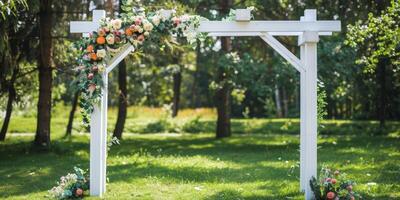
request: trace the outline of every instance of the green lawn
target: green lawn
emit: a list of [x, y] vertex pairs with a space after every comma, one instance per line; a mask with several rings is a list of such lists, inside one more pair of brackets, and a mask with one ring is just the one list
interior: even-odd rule
[[[302, 199], [303, 195], [298, 192], [299, 184], [299, 154], [298, 121], [285, 119], [251, 119], [247, 120], [239, 119], [234, 120], [233, 127], [234, 133], [233, 137], [217, 141], [212, 133], [213, 116], [212, 111], [199, 111], [202, 117], [200, 121], [191, 124], [200, 133], [176, 133], [154, 134], [127, 134], [140, 125], [144, 131], [152, 123], [156, 123], [158, 119], [150, 115], [145, 117], [131, 116], [127, 122], [129, 128], [121, 144], [112, 146], [108, 160], [108, 179], [106, 199], [271, 199]], [[318, 162], [344, 171], [359, 184], [355, 187], [367, 199], [400, 199], [400, 127], [398, 122], [390, 122], [386, 135], [376, 135], [376, 122], [326, 121], [326, 126], [319, 137]], [[79, 129], [75, 129], [74, 136], [69, 139], [61, 139], [65, 126], [65, 116], [59, 114], [53, 121], [53, 141], [50, 152], [42, 152], [31, 148], [32, 136], [8, 136], [6, 143], [0, 143], [0, 199], [44, 199], [47, 192], [55, 184], [59, 177], [73, 171], [73, 166], [79, 166], [86, 169], [89, 165], [89, 140], [86, 134], [75, 134]], [[15, 116], [10, 132], [33, 132], [35, 126], [31, 116]], [[195, 115], [188, 112], [172, 122], [176, 127], [182, 127], [192, 121]], [[367, 183], [376, 183], [376, 185], [368, 187]], [[111, 115], [110, 126], [114, 120]]]
[[[177, 134], [149, 134], [129, 136], [123, 141], [121, 145], [113, 146], [109, 154], [108, 165], [108, 181], [106, 199], [156, 199], [302, 199], [302, 195], [298, 191], [298, 182], [299, 170], [297, 166], [299, 158], [298, 151], [299, 142], [297, 136], [287, 135], [236, 135], [232, 138], [221, 140], [215, 140], [211, 134]], [[398, 138], [386, 136], [330, 136], [319, 139], [319, 162], [347, 172], [349, 176], [358, 182], [357, 189], [361, 191], [367, 199], [400, 199], [400, 162], [399, 142]], [[88, 140], [86, 136], [78, 136], [70, 140], [57, 141], [53, 145], [50, 153], [38, 152], [31, 149], [25, 138], [14, 139], [5, 144], [1, 144], [0, 154], [1, 158], [0, 167], [0, 198], [13, 199], [43, 199], [47, 190], [53, 186], [59, 177], [72, 170], [73, 166], [88, 167]], [[370, 181], [378, 184], [369, 189], [367, 185]]]

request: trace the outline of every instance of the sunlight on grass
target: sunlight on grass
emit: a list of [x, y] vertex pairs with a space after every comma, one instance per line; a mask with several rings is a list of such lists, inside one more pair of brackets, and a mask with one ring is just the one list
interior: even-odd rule
[[[299, 189], [299, 121], [295, 119], [232, 119], [233, 137], [219, 140], [214, 139], [215, 123], [215, 109], [182, 110], [177, 118], [170, 121], [179, 131], [170, 131], [175, 129], [166, 129], [157, 133], [149, 132], [149, 124], [158, 122], [163, 114], [162, 108], [129, 107], [124, 137], [120, 145], [113, 145], [108, 155], [108, 179], [106, 199], [202, 199], [206, 200], [235, 199], [304, 199]], [[0, 199], [44, 199], [47, 192], [58, 180], [60, 176], [72, 171], [75, 165], [85, 169], [89, 168], [89, 136], [81, 126], [79, 113], [74, 123], [73, 137], [63, 139], [69, 107], [58, 105], [53, 111], [52, 128], [52, 143], [50, 152], [41, 152], [32, 148], [33, 134], [21, 135], [13, 133], [34, 133], [36, 124], [35, 115], [14, 115], [11, 121], [10, 130], [5, 143], [0, 144]], [[400, 199], [400, 159], [399, 122], [388, 122], [387, 135], [377, 131], [378, 123], [369, 121], [326, 120], [320, 132], [318, 142], [318, 159], [319, 167], [325, 164], [335, 169], [339, 169], [347, 173], [350, 178], [357, 181], [357, 190], [361, 192], [366, 199]], [[116, 115], [116, 108], [110, 108], [109, 131], [112, 131]], [[181, 130], [183, 125], [192, 122], [188, 130], [195, 129], [194, 135]], [[201, 116], [198, 121], [193, 121], [197, 116]], [[87, 199], [98, 199], [93, 196]]]

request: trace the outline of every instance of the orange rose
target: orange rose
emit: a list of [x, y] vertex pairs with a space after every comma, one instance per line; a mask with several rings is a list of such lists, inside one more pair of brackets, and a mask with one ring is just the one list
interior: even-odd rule
[[87, 49], [86, 49], [88, 53], [89, 53], [93, 52], [94, 48], [92, 45], [87, 46]]
[[105, 44], [105, 38], [102, 36], [101, 36], [97, 38], [96, 41], [99, 45], [100, 43], [100, 45]]
[[90, 53], [90, 58], [93, 60], [97, 60], [97, 56], [96, 53]]
[[133, 33], [131, 29], [129, 28], [128, 27], [125, 31], [125, 33], [128, 37], [129, 36], [133, 35]]

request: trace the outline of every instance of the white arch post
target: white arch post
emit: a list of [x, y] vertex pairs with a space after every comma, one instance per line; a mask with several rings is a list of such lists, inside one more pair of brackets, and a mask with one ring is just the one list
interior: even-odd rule
[[[309, 181], [312, 176], [317, 176], [317, 44], [320, 36], [330, 35], [341, 30], [341, 26], [340, 21], [321, 21], [317, 20], [316, 10], [312, 9], [305, 10], [304, 15], [299, 21], [250, 21], [250, 10], [242, 9], [236, 10], [236, 21], [204, 21], [200, 23], [199, 32], [206, 32], [211, 36], [259, 36], [270, 46], [275, 50], [293, 66], [300, 74], [300, 106], [300, 186], [300, 190], [305, 192], [305, 199], [309, 200], [313, 198], [313, 194], [309, 185]], [[134, 49], [132, 45], [126, 44], [120, 51], [108, 64], [106, 71], [102, 73], [104, 84], [100, 105], [96, 105], [94, 111], [91, 115], [91, 119], [90, 164], [90, 194], [94, 196], [102, 196], [106, 190], [106, 154], [107, 146], [106, 142], [107, 136], [107, 93], [108, 73], [112, 71], [117, 65], [121, 61]], [[71, 32], [87, 34], [98, 29], [99, 25], [98, 20], [105, 17], [105, 11], [93, 11], [93, 22], [71, 22]], [[277, 40], [272, 36], [297, 36], [300, 49], [300, 59], [291, 52]]]

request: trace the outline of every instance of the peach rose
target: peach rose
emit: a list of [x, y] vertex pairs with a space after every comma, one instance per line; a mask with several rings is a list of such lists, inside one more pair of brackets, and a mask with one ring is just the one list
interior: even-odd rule
[[326, 198], [327, 196], [327, 199], [331, 200], [335, 198], [335, 193], [333, 192], [328, 192]]
[[136, 26], [137, 25], [140, 25], [142, 22], [141, 18], [137, 18], [135, 21]]
[[94, 48], [92, 45], [91, 45], [87, 46], [86, 52], [87, 51], [89, 53], [93, 52]]
[[105, 36], [106, 34], [105, 30], [101, 28], [101, 29], [98, 30], [98, 35], [101, 36]]
[[88, 86], [88, 91], [92, 94], [96, 89], [96, 84], [92, 83], [91, 82]]
[[139, 35], [137, 39], [139, 42], [143, 42], [145, 38], [144, 35]]
[[76, 191], [76, 196], [82, 196], [83, 194], [83, 190], [80, 188], [79, 187]]
[[89, 73], [87, 76], [88, 79], [91, 80], [93, 79], [94, 75], [93, 73]]
[[108, 34], [110, 35], [107, 35], [106, 39], [107, 43], [111, 45], [114, 44], [115, 40], [114, 41], [115, 38], [113, 34]]

